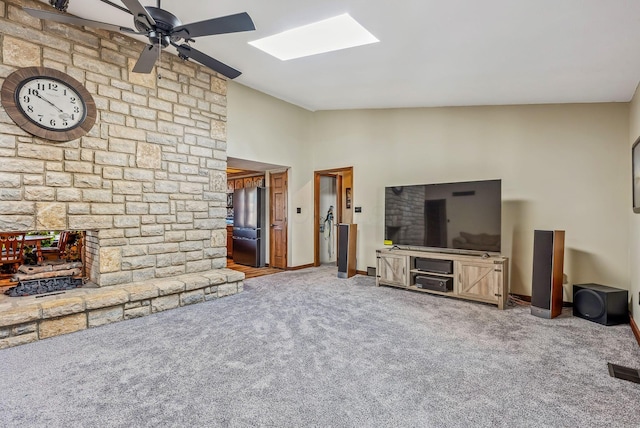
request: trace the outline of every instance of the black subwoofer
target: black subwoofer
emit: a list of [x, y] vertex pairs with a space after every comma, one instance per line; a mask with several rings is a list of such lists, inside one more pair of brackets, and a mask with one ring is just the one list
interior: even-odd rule
[[628, 313], [628, 291], [603, 285], [590, 283], [588, 284], [574, 284], [573, 289], [573, 315], [582, 318], [598, 323], [609, 326], [629, 322]]

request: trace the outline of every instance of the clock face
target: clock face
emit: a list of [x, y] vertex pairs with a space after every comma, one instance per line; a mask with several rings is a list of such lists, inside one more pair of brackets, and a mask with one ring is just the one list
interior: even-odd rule
[[91, 95], [81, 83], [67, 74], [54, 69], [43, 67], [27, 67], [16, 70], [5, 79], [0, 92], [1, 103], [9, 117], [21, 128], [31, 134], [49, 141], [58, 142], [70, 141], [81, 137], [88, 133], [94, 125], [97, 117], [97, 111], [95, 103]]
[[86, 109], [82, 98], [77, 91], [62, 81], [54, 78], [44, 77], [35, 77], [22, 82], [18, 87], [16, 93], [16, 101], [23, 114], [36, 125], [49, 130], [60, 131], [70, 130], [82, 123], [86, 115]]

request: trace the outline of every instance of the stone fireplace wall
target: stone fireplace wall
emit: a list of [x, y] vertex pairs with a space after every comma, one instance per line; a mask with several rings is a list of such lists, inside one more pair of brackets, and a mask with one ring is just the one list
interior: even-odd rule
[[56, 230], [69, 229], [86, 231], [86, 271], [92, 283], [105, 286], [204, 271], [226, 267], [226, 80], [214, 72], [193, 62], [184, 62], [173, 55], [162, 53], [160, 72], [146, 75], [130, 72], [145, 44], [120, 34], [41, 21], [23, 13], [22, 6], [51, 9], [46, 4], [29, 0], [0, 0], [0, 81], [20, 67], [45, 66], [65, 72], [84, 84], [95, 100], [98, 110], [97, 122], [86, 136], [70, 142], [58, 143], [34, 137], [21, 129], [0, 108], [0, 231]]

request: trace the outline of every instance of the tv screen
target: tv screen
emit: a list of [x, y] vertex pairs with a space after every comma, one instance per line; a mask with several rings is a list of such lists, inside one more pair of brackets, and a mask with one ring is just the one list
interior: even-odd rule
[[450, 250], [491, 252], [499, 253], [501, 249], [501, 180], [486, 180], [481, 181], [385, 187], [385, 243], [400, 246], [437, 248]]

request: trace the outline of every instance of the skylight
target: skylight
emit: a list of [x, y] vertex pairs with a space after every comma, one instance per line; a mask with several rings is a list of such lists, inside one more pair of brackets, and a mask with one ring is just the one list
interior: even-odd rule
[[248, 43], [283, 61], [298, 58], [379, 42], [379, 40], [370, 33], [347, 13], [338, 16], [289, 30]]

